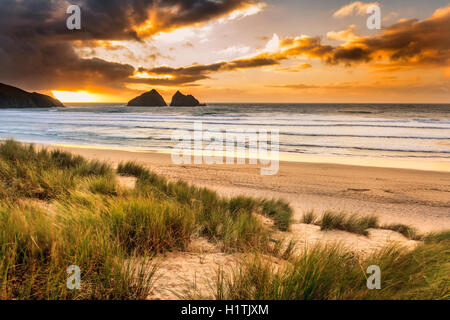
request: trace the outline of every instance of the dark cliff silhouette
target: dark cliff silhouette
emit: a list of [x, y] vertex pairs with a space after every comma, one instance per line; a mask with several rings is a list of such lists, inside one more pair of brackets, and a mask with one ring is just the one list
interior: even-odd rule
[[35, 92], [31, 93], [15, 87], [8, 85], [0, 83], [0, 108], [38, 108], [61, 107], [65, 106], [58, 100], [47, 95], [41, 94]]
[[127, 106], [143, 106], [156, 107], [167, 106], [167, 105], [162, 96], [154, 89], [141, 95], [133, 99], [128, 102]]
[[183, 94], [179, 91], [177, 91], [173, 97], [172, 99], [171, 106], [178, 106], [176, 107], [184, 106], [188, 107], [195, 106], [205, 106], [205, 104], [200, 104], [200, 103], [194, 96], [190, 95], [185, 95]]

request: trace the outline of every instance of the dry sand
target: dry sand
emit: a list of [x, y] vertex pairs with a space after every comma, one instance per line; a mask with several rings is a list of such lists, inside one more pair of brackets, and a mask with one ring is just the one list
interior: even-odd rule
[[[327, 209], [342, 210], [363, 215], [375, 214], [379, 216], [382, 223], [402, 223], [416, 227], [422, 233], [450, 228], [450, 172], [445, 172], [321, 163], [281, 162], [278, 174], [273, 176], [261, 176], [259, 167], [248, 165], [176, 165], [172, 163], [170, 155], [159, 153], [145, 153], [100, 149], [72, 147], [58, 147], [91, 159], [105, 160], [113, 164], [130, 160], [139, 162], [155, 172], [174, 180], [179, 179], [216, 190], [223, 195], [229, 196], [242, 194], [257, 197], [281, 197], [289, 201], [295, 210], [295, 221], [289, 233], [283, 233], [283, 237], [294, 239], [301, 248], [320, 243], [338, 242], [359, 255], [363, 256], [393, 243], [412, 248], [418, 243], [390, 230], [371, 229], [367, 237], [340, 231], [321, 232], [319, 226], [302, 224], [300, 220], [304, 211], [313, 209], [319, 214]], [[189, 252], [172, 253], [157, 258], [159, 275], [151, 299], [177, 299], [191, 292], [194, 286], [203, 297], [212, 298], [210, 285], [219, 266], [231, 267], [240, 256], [222, 253], [218, 248], [203, 239], [194, 239]], [[132, 179], [122, 179], [121, 184], [130, 187], [135, 183]]]
[[280, 170], [276, 176], [261, 176], [259, 167], [251, 165], [176, 165], [172, 163], [170, 155], [161, 153], [149, 153], [74, 147], [57, 147], [94, 159], [106, 160], [114, 164], [124, 161], [132, 160], [141, 163], [155, 172], [173, 179], [181, 179], [199, 186], [203, 186], [216, 190], [221, 194], [229, 196], [242, 194], [257, 197], [282, 197], [289, 201], [295, 210], [295, 219], [300, 220], [304, 211], [313, 209], [318, 213], [328, 209], [349, 211], [364, 215], [375, 214], [379, 216], [382, 223], [402, 223], [415, 226], [421, 232], [450, 229], [450, 172], [425, 171], [406, 169], [303, 162], [280, 162]]

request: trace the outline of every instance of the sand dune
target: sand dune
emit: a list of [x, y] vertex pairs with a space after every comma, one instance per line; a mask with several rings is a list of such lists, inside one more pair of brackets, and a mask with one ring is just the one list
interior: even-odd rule
[[[319, 214], [326, 209], [341, 210], [358, 213], [362, 215], [375, 214], [379, 216], [382, 223], [402, 223], [415, 226], [420, 232], [426, 232], [450, 228], [450, 172], [440, 172], [316, 163], [281, 162], [279, 174], [272, 176], [261, 176], [259, 168], [248, 165], [219, 166], [193, 165], [178, 166], [173, 164], [169, 155], [157, 153], [138, 153], [123, 151], [87, 148], [63, 147], [62, 148], [90, 159], [105, 160], [117, 165], [121, 161], [136, 161], [173, 180], [180, 179], [197, 185], [211, 188], [226, 196], [243, 194], [256, 197], [282, 197], [289, 201], [295, 210], [295, 220], [288, 233], [275, 232], [273, 236], [295, 240], [298, 251], [318, 243], [323, 244], [339, 243], [357, 255], [363, 257], [388, 245], [396, 244], [413, 249], [418, 243], [390, 230], [369, 229], [369, 236], [364, 236], [341, 231], [321, 231], [319, 226], [303, 224], [301, 220], [304, 211], [313, 209]], [[158, 266], [157, 277], [150, 299], [176, 299], [189, 297], [200, 298], [214, 298], [213, 283], [219, 266], [229, 271], [239, 259], [242, 254], [233, 254], [225, 253], [217, 246], [202, 238], [196, 238], [192, 242], [187, 252], [171, 252], [154, 259]], [[132, 188], [135, 182], [134, 178], [119, 177], [119, 183], [125, 187]]]
[[243, 194], [256, 197], [282, 197], [289, 201], [295, 210], [295, 218], [299, 221], [304, 211], [313, 209], [319, 213], [328, 209], [349, 211], [364, 215], [375, 214], [379, 216], [382, 223], [403, 223], [415, 226], [420, 232], [426, 232], [450, 228], [450, 172], [444, 172], [334, 164], [298, 162], [281, 162], [278, 174], [273, 176], [261, 176], [259, 167], [250, 165], [174, 165], [169, 154], [133, 152], [101, 149], [70, 147], [60, 147], [73, 152], [91, 158], [106, 160], [116, 164], [122, 161], [134, 160], [143, 164], [157, 173], [162, 174], [172, 179], [181, 179], [199, 186], [205, 186], [213, 189], [224, 195], [234, 195]]

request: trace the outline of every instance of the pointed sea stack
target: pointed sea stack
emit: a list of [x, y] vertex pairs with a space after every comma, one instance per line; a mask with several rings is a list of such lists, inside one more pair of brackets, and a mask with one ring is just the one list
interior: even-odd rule
[[172, 99], [171, 106], [180, 107], [185, 107], [200, 106], [204, 106], [204, 104], [200, 104], [198, 100], [194, 97], [191, 95], [185, 95], [183, 94], [179, 91], [177, 91], [173, 97]]
[[12, 86], [0, 83], [0, 108], [42, 108], [61, 107], [65, 106], [58, 100], [47, 95], [41, 94], [35, 92], [31, 93]]
[[150, 91], [145, 93], [140, 96], [133, 99], [128, 102], [127, 106], [135, 106], [156, 107], [162, 107], [167, 106], [167, 105], [162, 96], [154, 89]]

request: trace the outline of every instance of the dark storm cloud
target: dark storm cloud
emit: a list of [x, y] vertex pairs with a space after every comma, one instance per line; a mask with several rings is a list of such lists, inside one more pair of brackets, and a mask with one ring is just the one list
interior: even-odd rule
[[53, 88], [79, 88], [94, 83], [98, 84], [103, 83], [107, 86], [119, 88], [123, 86], [123, 81], [134, 73], [134, 68], [129, 65], [110, 62], [98, 58], [88, 59], [82, 59], [78, 57], [69, 43], [61, 42], [33, 40], [25, 41], [15, 41], [10, 38], [0, 37], [0, 81], [38, 90]]
[[[143, 31], [146, 37], [158, 32], [180, 27], [206, 22], [230, 13], [235, 10], [258, 3], [257, 0], [126, 0], [73, 0], [69, 1], [59, 0], [28, 0], [24, 1], [14, 0], [1, 0], [0, 5], [0, 32], [23, 38], [39, 36], [52, 36], [75, 40], [89, 39], [100, 40], [112, 40], [139, 39], [137, 28], [151, 20], [151, 25], [145, 27]], [[82, 14], [82, 31], [68, 32], [65, 21], [67, 17], [66, 10], [70, 4], [75, 4], [80, 6]]]
[[[140, 40], [158, 32], [195, 24], [204, 23], [212, 19], [220, 17], [240, 8], [256, 3], [256, 0], [99, 0], [72, 0], [68, 2], [63, 0], [0, 0], [0, 77], [0, 82], [5, 82], [34, 89], [42, 89], [58, 87], [82, 87], [90, 83], [101, 84], [110, 87], [122, 87], [124, 81], [134, 73], [134, 68], [129, 65], [113, 63], [99, 59], [82, 59], [75, 53], [73, 41], [78, 40], [89, 42], [93, 40]], [[82, 18], [82, 29], [70, 31], [66, 27], [66, 9], [71, 3], [81, 6]]]

